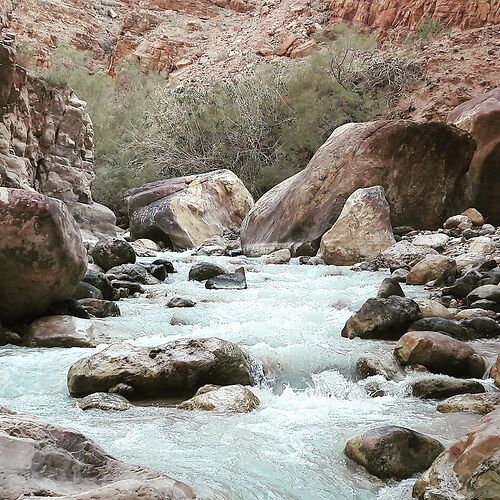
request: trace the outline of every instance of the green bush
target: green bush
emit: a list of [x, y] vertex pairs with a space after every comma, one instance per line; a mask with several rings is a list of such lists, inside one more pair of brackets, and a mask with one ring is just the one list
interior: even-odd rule
[[434, 39], [441, 37], [450, 31], [448, 27], [439, 19], [436, 19], [429, 16], [424, 16], [419, 21], [414, 32], [408, 35], [407, 39], [410, 44], [417, 45], [422, 45], [428, 43]]

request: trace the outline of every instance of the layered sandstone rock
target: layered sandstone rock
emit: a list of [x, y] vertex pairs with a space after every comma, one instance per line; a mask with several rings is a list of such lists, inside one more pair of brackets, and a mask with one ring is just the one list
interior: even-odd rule
[[87, 258], [77, 225], [62, 202], [35, 192], [18, 189], [0, 188], [0, 318], [11, 320], [42, 313], [53, 303], [70, 298], [84, 273], [87, 265]]
[[[383, 186], [391, 211], [392, 226], [408, 225], [419, 228], [437, 227], [449, 216], [467, 209], [465, 195], [465, 178], [476, 143], [467, 133], [441, 123], [418, 123], [402, 120], [347, 124], [336, 129], [301, 172], [277, 185], [258, 200], [242, 224], [241, 237], [244, 254], [251, 256], [259, 256], [283, 248], [291, 248], [295, 254], [315, 253], [323, 235], [336, 221], [346, 200], [356, 189], [377, 185]], [[422, 210], [423, 202], [428, 209]]]
[[194, 495], [191, 489], [185, 484], [141, 466], [130, 465], [115, 459], [94, 443], [78, 432], [46, 422], [36, 417], [0, 408], [0, 498], [9, 499], [27, 497], [46, 498], [53, 497], [80, 500], [103, 500], [113, 498], [125, 499], [140, 498], [147, 500], [159, 499], [174, 500], [193, 499]]
[[448, 26], [456, 26], [467, 28], [482, 26], [488, 23], [495, 24], [500, 23], [500, 4], [495, 0], [463, 0], [459, 1], [449, 0], [374, 0], [370, 1], [352, 0], [332, 0], [330, 6], [332, 20], [341, 20], [383, 29], [396, 28], [414, 29], [422, 19], [429, 18], [438, 19]]
[[470, 181], [471, 198], [476, 206], [489, 223], [496, 225], [500, 225], [500, 205], [498, 201], [498, 194], [500, 187], [500, 172], [498, 166], [500, 162], [500, 87], [472, 99], [455, 108], [448, 116], [448, 122], [453, 124], [471, 133], [477, 143], [477, 148], [472, 161], [469, 175]]
[[253, 198], [238, 177], [229, 170], [220, 170], [209, 173], [182, 177], [152, 183], [127, 191], [126, 198], [129, 214], [131, 235], [136, 238], [147, 238], [157, 241], [163, 241], [173, 250], [192, 248], [200, 245], [209, 238], [216, 235], [222, 235], [225, 229], [239, 228], [243, 219], [253, 205]]

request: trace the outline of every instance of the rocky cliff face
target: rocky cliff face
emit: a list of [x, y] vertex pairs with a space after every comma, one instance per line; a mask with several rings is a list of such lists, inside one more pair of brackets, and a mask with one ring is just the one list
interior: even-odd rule
[[339, 20], [357, 23], [383, 29], [398, 28], [413, 29], [422, 18], [428, 17], [441, 20], [446, 26], [455, 26], [463, 28], [473, 28], [482, 26], [486, 24], [496, 24], [500, 22], [500, 3], [496, 0], [374, 0], [370, 1], [350, 0], [333, 0], [330, 5], [332, 20]]

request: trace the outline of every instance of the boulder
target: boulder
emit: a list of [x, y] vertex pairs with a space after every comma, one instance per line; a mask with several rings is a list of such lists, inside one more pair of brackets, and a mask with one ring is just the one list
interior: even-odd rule
[[110, 394], [102, 392], [98, 392], [89, 395], [79, 400], [77, 403], [80, 409], [85, 410], [96, 409], [106, 411], [126, 411], [132, 406], [126, 398], [118, 394]]
[[385, 197], [384, 189], [380, 186], [357, 189], [347, 200], [338, 218], [334, 224], [323, 236], [320, 243], [319, 255], [327, 264], [340, 265], [351, 265], [375, 256], [395, 243], [390, 220], [390, 209]]
[[28, 497], [45, 498], [52, 497], [78, 500], [133, 499], [137, 498], [150, 499], [195, 499], [194, 493], [187, 485], [141, 466], [127, 464], [116, 459], [77, 431], [49, 423], [36, 417], [0, 408], [0, 499], [14, 499]]
[[468, 305], [469, 305], [479, 300], [489, 300], [500, 304], [500, 285], [483, 285], [476, 288], [470, 292], [467, 296], [467, 301]]
[[146, 285], [151, 285], [160, 284], [159, 280], [150, 274], [146, 267], [140, 264], [121, 264], [123, 265], [113, 267], [107, 271], [106, 275], [109, 280], [129, 281]]
[[443, 295], [450, 295], [456, 298], [464, 298], [473, 290], [478, 287], [478, 283], [482, 278], [482, 274], [475, 270], [471, 270], [464, 275], [459, 278], [450, 286], [443, 288]]
[[402, 370], [401, 368], [392, 356], [391, 357], [368, 355], [364, 355], [357, 359], [356, 364], [356, 374], [358, 379], [365, 379], [374, 376], [382, 376], [387, 380], [394, 380]]
[[237, 269], [232, 273], [228, 273], [216, 276], [206, 281], [205, 286], [208, 289], [246, 289], [247, 287], [245, 271], [243, 267]]
[[274, 264], [285, 264], [289, 262], [291, 258], [291, 253], [289, 249], [281, 249], [263, 257], [263, 263], [267, 265]]
[[487, 236], [477, 236], [479, 237], [474, 237], [468, 240], [469, 244], [469, 251], [472, 253], [476, 253], [485, 256], [490, 256], [496, 252], [497, 246], [493, 239]]
[[185, 410], [194, 410], [211, 411], [223, 413], [243, 413], [250, 412], [259, 407], [260, 401], [250, 389], [241, 385], [231, 385], [222, 387], [213, 385], [205, 385], [198, 390], [192, 398], [180, 404], [178, 407]]
[[108, 238], [98, 241], [90, 253], [95, 263], [105, 271], [107, 271], [116, 266], [129, 263], [135, 263], [136, 259], [136, 255], [132, 246], [125, 240], [117, 238]]
[[32, 347], [96, 347], [92, 324], [89, 320], [76, 318], [71, 316], [58, 315], [41, 318], [31, 323], [23, 337], [25, 344]]
[[437, 410], [442, 413], [461, 412], [468, 412], [482, 414], [486, 414], [496, 409], [500, 404], [500, 392], [484, 392], [486, 393], [472, 394], [460, 394], [448, 398], [437, 405]]
[[119, 306], [115, 302], [111, 301], [95, 299], [91, 298], [86, 298], [78, 301], [85, 311], [92, 316], [99, 318], [112, 317], [119, 317], [121, 313]]
[[161, 259], [156, 259], [150, 264], [153, 266], [163, 266], [168, 274], [172, 274], [177, 272], [174, 267], [172, 262], [166, 259], [160, 258]]
[[398, 339], [406, 332], [408, 327], [415, 321], [422, 317], [420, 310], [417, 303], [410, 299], [392, 296], [384, 299], [373, 298], [367, 300], [360, 310], [351, 316], [346, 323], [342, 331], [342, 336], [349, 338], [359, 337], [371, 339], [375, 338], [380, 339]]
[[500, 410], [498, 408], [483, 417], [471, 430], [467, 435], [450, 445], [434, 462], [431, 466], [415, 484], [413, 490], [413, 496], [420, 500], [435, 499], [478, 499], [492, 500], [498, 497], [500, 482], [499, 478], [500, 462]]
[[411, 386], [412, 395], [419, 398], [426, 399], [443, 399], [462, 394], [479, 394], [485, 392], [485, 388], [480, 382], [472, 380], [465, 380], [450, 378], [451, 377], [443, 378], [426, 378], [413, 382]]
[[417, 298], [415, 300], [419, 306], [421, 312], [424, 318], [435, 317], [449, 319], [453, 319], [454, 315], [449, 309], [439, 302], [435, 300], [423, 298]]
[[81, 230], [83, 240], [90, 243], [95, 243], [101, 239], [114, 238], [117, 236], [116, 216], [110, 208], [95, 202], [88, 203], [80, 203], [77, 202], [68, 204], [68, 208]]
[[429, 247], [435, 249], [440, 249], [444, 248], [450, 239], [450, 237], [443, 233], [433, 233], [431, 234], [421, 234], [413, 239], [412, 243], [417, 246], [422, 246]]
[[110, 281], [104, 273], [88, 269], [85, 275], [81, 280], [85, 282], [100, 290], [104, 299], [107, 300], [116, 300], [117, 298], [115, 290], [112, 286]]
[[437, 251], [429, 247], [417, 246], [408, 241], [402, 240], [389, 247], [377, 256], [367, 261], [361, 265], [363, 269], [376, 271], [377, 270], [385, 268], [399, 268], [412, 265], [422, 260], [428, 255], [438, 255]]
[[410, 331], [429, 331], [442, 333], [459, 340], [470, 340], [470, 334], [467, 328], [459, 322], [450, 319], [438, 317], [424, 317], [411, 324], [408, 329]]
[[393, 479], [400, 480], [410, 477], [416, 473], [425, 471], [445, 448], [439, 441], [407, 428], [396, 426], [386, 426], [373, 429], [360, 436], [355, 437], [347, 442], [344, 451], [347, 456], [362, 466], [370, 473], [382, 479]]
[[[419, 123], [401, 120], [362, 123], [350, 123], [337, 128], [302, 171], [274, 187], [258, 200], [242, 224], [241, 238], [244, 254], [250, 256], [261, 256], [282, 248], [291, 248], [294, 255], [303, 255], [303, 248], [313, 256], [322, 237], [336, 222], [348, 197], [358, 189], [373, 186], [383, 186], [390, 209], [392, 226], [408, 225], [418, 228], [436, 228], [449, 216], [467, 207], [464, 194], [465, 178], [475, 146], [471, 136], [457, 129], [440, 123]], [[422, 211], [422, 199], [430, 209]]]
[[107, 392], [114, 386], [122, 382], [134, 388], [134, 399], [170, 397], [182, 395], [190, 396], [205, 384], [228, 385], [236, 384], [251, 385], [253, 380], [249, 362], [246, 356], [237, 345], [217, 338], [181, 339], [170, 342], [162, 346], [153, 348], [114, 344], [104, 350], [93, 355], [79, 360], [70, 367], [68, 374], [68, 386], [70, 394], [74, 397], [82, 397], [95, 392]]
[[461, 227], [472, 227], [472, 220], [468, 216], [464, 215], [455, 215], [448, 218], [442, 226], [446, 229], [461, 229]]
[[498, 171], [500, 160], [500, 88], [496, 88], [461, 104], [448, 115], [448, 122], [469, 132], [474, 138], [477, 144], [476, 150], [472, 159], [468, 176], [469, 180], [470, 199], [473, 200], [474, 205], [493, 225], [500, 225], [500, 208], [498, 202], [498, 192], [500, 185], [500, 175]]
[[427, 255], [426, 257], [411, 268], [407, 276], [406, 283], [414, 285], [422, 285], [434, 281], [441, 283], [445, 281], [449, 278], [455, 276], [457, 269], [456, 263], [454, 259], [441, 255]]
[[254, 204], [252, 197], [239, 178], [230, 170], [218, 170], [213, 172], [176, 178], [152, 183], [130, 190], [125, 194], [129, 214], [131, 235], [135, 238], [147, 238], [157, 242], [162, 241], [168, 247], [175, 250], [197, 247], [213, 235], [222, 235], [226, 228], [239, 228], [243, 219]]
[[62, 202], [37, 193], [18, 189], [0, 188], [0, 320], [15, 320], [42, 314], [51, 304], [65, 300], [71, 297], [86, 269], [87, 259], [78, 227]]
[[482, 357], [477, 354], [473, 348], [466, 344], [442, 333], [425, 331], [413, 331], [407, 333], [400, 338], [395, 347], [394, 354], [397, 360], [403, 365], [423, 365], [431, 372], [460, 377], [482, 378], [485, 371], [485, 363]]
[[394, 295], [402, 297], [406, 297], [402, 289], [397, 280], [391, 277], [392, 278], [385, 278], [382, 282], [378, 289], [377, 298], [387, 298]]
[[72, 297], [75, 300], [85, 299], [87, 298], [98, 299], [102, 300], [103, 296], [102, 291], [87, 282], [81, 281], [78, 285]]
[[204, 281], [217, 276], [228, 273], [228, 271], [220, 266], [217, 265], [210, 262], [206, 262], [202, 261], [194, 264], [191, 268], [189, 272], [189, 280]]
[[167, 304], [167, 307], [172, 308], [187, 308], [196, 306], [196, 302], [192, 300], [185, 298], [175, 296], [177, 297], [172, 297]]

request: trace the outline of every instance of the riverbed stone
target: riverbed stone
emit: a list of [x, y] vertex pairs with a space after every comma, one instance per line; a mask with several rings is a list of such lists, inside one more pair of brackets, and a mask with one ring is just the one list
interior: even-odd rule
[[97, 288], [89, 283], [81, 281], [77, 286], [73, 294], [72, 299], [78, 300], [86, 298], [103, 299], [103, 295], [101, 291]]
[[412, 395], [419, 398], [426, 399], [443, 399], [462, 394], [476, 394], [485, 392], [485, 388], [480, 382], [473, 380], [466, 380], [449, 377], [432, 377], [414, 381], [411, 386]]
[[412, 243], [415, 245], [429, 247], [437, 250], [444, 248], [450, 239], [450, 237], [443, 233], [432, 233], [430, 234], [421, 234], [414, 238]]
[[169, 308], [188, 308], [196, 306], [196, 302], [190, 299], [176, 296], [177, 297], [172, 297], [167, 304], [168, 309]]
[[155, 285], [160, 283], [160, 280], [151, 275], [147, 269], [142, 264], [127, 263], [129, 264], [123, 264], [112, 268], [107, 271], [106, 276], [111, 280], [129, 281], [146, 285]]
[[482, 414], [486, 414], [496, 409], [500, 404], [500, 392], [484, 392], [486, 393], [472, 394], [461, 394], [450, 397], [437, 404], [437, 410], [442, 413], [461, 412], [468, 412]]
[[356, 360], [356, 374], [358, 379], [363, 379], [374, 376], [381, 375], [387, 380], [392, 380], [397, 378], [402, 372], [401, 368], [392, 356], [363, 355]]
[[413, 265], [423, 259], [428, 255], [438, 255], [437, 251], [429, 247], [415, 245], [407, 240], [403, 240], [392, 245], [375, 257], [366, 261], [361, 264], [362, 268], [373, 271], [386, 268], [398, 268]]
[[347, 456], [362, 466], [370, 473], [382, 479], [393, 479], [400, 480], [410, 477], [416, 473], [425, 471], [443, 450], [444, 446], [438, 441], [428, 436], [407, 428], [396, 426], [386, 426], [373, 429], [360, 436], [355, 437], [348, 441], [344, 451]]
[[93, 316], [98, 318], [113, 317], [119, 317], [121, 313], [119, 306], [115, 302], [111, 301], [88, 298], [86, 299], [82, 299], [78, 301], [87, 313]]
[[87, 410], [96, 409], [106, 411], [126, 411], [132, 406], [126, 398], [118, 394], [110, 394], [102, 392], [98, 392], [89, 395], [81, 399], [77, 402], [78, 406], [83, 410]]
[[68, 386], [70, 394], [75, 397], [82, 397], [95, 392], [108, 392], [110, 388], [120, 383], [126, 383], [135, 389], [134, 399], [172, 397], [192, 394], [202, 386], [207, 384], [226, 385], [238, 384], [250, 386], [253, 382], [249, 360], [243, 352], [236, 344], [216, 338], [179, 339], [155, 348], [115, 344], [89, 357], [81, 359], [72, 365], [68, 373]]
[[485, 371], [485, 361], [471, 346], [442, 333], [426, 331], [411, 331], [402, 336], [397, 343], [394, 352], [396, 359], [403, 365], [410, 365], [417, 364], [425, 366], [430, 372], [460, 377], [482, 378]]
[[425, 317], [411, 324], [408, 329], [410, 331], [426, 331], [439, 332], [460, 340], [469, 340], [469, 334], [466, 327], [460, 323], [460, 322], [444, 318], [436, 317]]
[[418, 298], [414, 300], [416, 301], [424, 318], [437, 317], [449, 319], [453, 319], [454, 313], [442, 304], [436, 300], [429, 299], [425, 298]]
[[468, 305], [469, 305], [478, 300], [490, 300], [497, 303], [500, 303], [500, 285], [483, 285], [476, 288], [467, 295], [467, 301]]
[[470, 208], [466, 210], [460, 214], [467, 217], [473, 222], [474, 226], [482, 226], [485, 222], [483, 215], [476, 209], [474, 208]]
[[191, 489], [185, 484], [141, 466], [127, 464], [116, 459], [83, 435], [77, 431], [49, 423], [37, 417], [0, 408], [0, 499], [10, 499], [27, 497], [46, 498], [59, 498], [79, 500], [101, 500], [114, 499], [127, 500], [139, 498], [150, 499], [171, 499], [182, 500], [196, 498]]
[[102, 298], [106, 300], [117, 300], [117, 296], [116, 292], [107, 276], [102, 272], [95, 271], [91, 269], [87, 269], [86, 273], [82, 279], [82, 281], [88, 283], [101, 291], [103, 297]]
[[493, 365], [490, 370], [489, 376], [494, 380], [495, 385], [499, 388], [500, 388], [500, 354], [496, 359], [495, 363]]
[[241, 385], [218, 386], [214, 385], [205, 385], [199, 389], [192, 398], [180, 404], [178, 407], [185, 410], [193, 410], [212, 411], [220, 413], [245, 413], [253, 411], [259, 407], [260, 402], [256, 395], [248, 388]]
[[32, 347], [96, 347], [92, 324], [89, 320], [77, 318], [71, 316], [57, 315], [40, 318], [31, 323], [23, 337], [25, 344]]
[[263, 263], [268, 265], [273, 264], [285, 264], [289, 262], [291, 258], [291, 253], [289, 249], [281, 249], [267, 255], [263, 257]]
[[346, 323], [342, 331], [342, 336], [349, 338], [359, 337], [364, 338], [397, 339], [401, 337], [407, 330], [410, 324], [422, 317], [420, 310], [417, 303], [411, 299], [396, 296], [392, 296], [384, 299], [372, 298], [367, 300], [360, 310], [353, 314]]
[[499, 475], [500, 465], [500, 407], [483, 417], [464, 437], [453, 443], [437, 458], [421, 479], [417, 480], [413, 489], [413, 496], [420, 500], [435, 499], [443, 500], [454, 499], [494, 499], [498, 498], [500, 483]]
[[471, 270], [464, 275], [460, 277], [451, 285], [443, 289], [443, 295], [449, 295], [459, 299], [464, 298], [477, 287], [479, 282], [482, 278], [482, 274], [475, 270]]
[[232, 273], [228, 273], [219, 275], [209, 279], [205, 283], [205, 288], [210, 289], [246, 289], [247, 285], [245, 271], [244, 267], [240, 267]]
[[456, 263], [454, 259], [441, 255], [427, 255], [427, 256], [411, 268], [407, 276], [406, 283], [414, 285], [422, 285], [430, 282], [431, 281], [443, 282], [456, 274], [457, 270]]
[[377, 294], [377, 298], [387, 298], [394, 295], [402, 297], [406, 297], [398, 281], [392, 277], [384, 279], [379, 287]]
[[216, 264], [209, 262], [202, 261], [194, 264], [191, 268], [189, 272], [189, 280], [192, 280], [201, 282], [220, 275], [228, 273], [228, 271], [222, 267]]
[[114, 267], [129, 263], [136, 263], [136, 255], [132, 246], [125, 240], [118, 238], [108, 238], [99, 240], [91, 251], [90, 254], [96, 264], [106, 271]]

